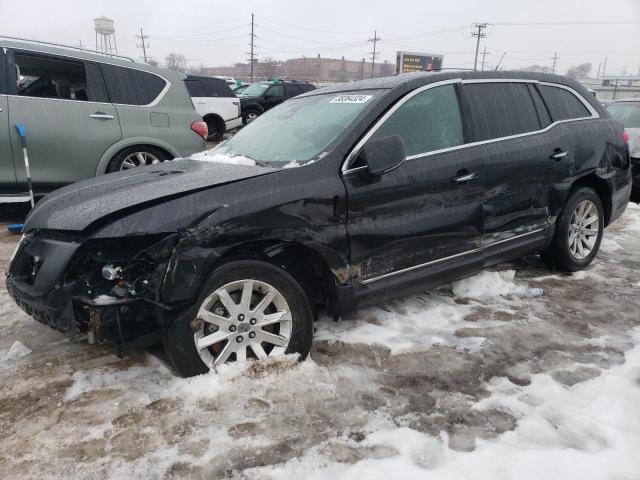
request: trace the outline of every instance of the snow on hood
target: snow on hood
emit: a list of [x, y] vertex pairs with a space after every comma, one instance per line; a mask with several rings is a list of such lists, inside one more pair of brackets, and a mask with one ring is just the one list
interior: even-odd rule
[[214, 149], [210, 150], [207, 150], [193, 154], [190, 158], [196, 160], [217, 163], [241, 165], [252, 166], [256, 166], [255, 160], [241, 155], [232, 156], [218, 152]]

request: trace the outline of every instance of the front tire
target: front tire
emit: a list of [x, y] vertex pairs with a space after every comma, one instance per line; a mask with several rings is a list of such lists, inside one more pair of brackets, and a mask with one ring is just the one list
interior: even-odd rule
[[598, 252], [604, 230], [604, 211], [601, 199], [593, 189], [587, 187], [583, 187], [574, 191], [570, 196], [557, 222], [555, 234], [551, 244], [541, 255], [546, 264], [552, 267], [568, 271], [576, 271], [586, 268], [593, 260]]
[[165, 334], [164, 343], [168, 356], [176, 372], [182, 376], [191, 376], [204, 373], [225, 363], [250, 359], [262, 360], [283, 354], [298, 353], [301, 360], [307, 357], [311, 347], [313, 331], [313, 313], [307, 297], [302, 287], [289, 273], [269, 263], [251, 260], [242, 260], [227, 263], [216, 269], [202, 290], [195, 307], [173, 321]]
[[260, 114], [261, 113], [256, 110], [248, 110], [243, 116], [243, 124], [246, 125], [257, 119]]

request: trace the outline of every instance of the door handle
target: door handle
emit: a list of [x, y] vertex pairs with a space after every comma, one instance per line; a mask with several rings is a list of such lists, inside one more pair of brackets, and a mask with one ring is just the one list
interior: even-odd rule
[[554, 150], [554, 153], [549, 156], [550, 159], [554, 160], [559, 161], [566, 157], [568, 154], [568, 152], [562, 150], [558, 148], [559, 149]]
[[112, 115], [106, 114], [103, 112], [96, 112], [96, 113], [89, 115], [89, 118], [105, 120], [110, 120], [116, 118]]
[[468, 182], [475, 179], [479, 177], [479, 173], [478, 172], [474, 172], [470, 173], [465, 170], [458, 172], [458, 176], [454, 177], [451, 181], [461, 184]]

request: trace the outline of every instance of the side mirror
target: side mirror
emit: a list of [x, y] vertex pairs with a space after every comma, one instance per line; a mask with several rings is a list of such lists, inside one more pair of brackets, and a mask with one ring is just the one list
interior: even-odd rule
[[406, 152], [404, 140], [398, 135], [393, 135], [374, 140], [366, 143], [360, 153], [360, 155], [368, 169], [368, 172], [373, 176], [380, 176], [393, 170], [401, 165], [406, 158]]

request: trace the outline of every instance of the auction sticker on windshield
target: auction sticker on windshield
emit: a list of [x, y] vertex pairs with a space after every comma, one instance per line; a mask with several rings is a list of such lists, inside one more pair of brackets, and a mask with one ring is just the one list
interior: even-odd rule
[[339, 95], [333, 98], [329, 103], [364, 103], [372, 97], [372, 95], [362, 95], [347, 94], [343, 95]]

